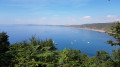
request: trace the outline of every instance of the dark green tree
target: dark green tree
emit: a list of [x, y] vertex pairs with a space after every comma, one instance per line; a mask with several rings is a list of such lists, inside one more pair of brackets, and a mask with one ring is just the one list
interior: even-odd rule
[[108, 60], [110, 60], [110, 57], [108, 53], [103, 50], [99, 51], [97, 51], [96, 56], [97, 61], [98, 59], [98, 63], [103, 63]]
[[[115, 25], [111, 27], [111, 33], [108, 34], [113, 37], [113, 39], [114, 37], [116, 41], [112, 41], [112, 40], [107, 41], [109, 45], [110, 44], [112, 45], [110, 46], [115, 46], [119, 45], [120, 47], [120, 22], [115, 22]], [[112, 55], [112, 60], [111, 58], [113, 66], [116, 67], [120, 67], [120, 63], [119, 65], [120, 61], [120, 48], [116, 50], [111, 51], [113, 52]]]
[[8, 40], [8, 36], [9, 37], [5, 32], [1, 32], [3, 33], [0, 33], [0, 53], [3, 53], [9, 50], [9, 44], [10, 44]]
[[9, 55], [6, 53], [9, 49], [9, 44], [10, 44], [8, 40], [8, 36], [5, 32], [1, 32], [3, 33], [0, 33], [0, 66], [8, 66], [9, 64], [10, 58], [9, 60]]
[[120, 22], [115, 22], [115, 25], [111, 27], [111, 33], [108, 34], [116, 39], [116, 42], [111, 40], [108, 41], [108, 44], [111, 44], [111, 46], [115, 45], [119, 45], [120, 47]]

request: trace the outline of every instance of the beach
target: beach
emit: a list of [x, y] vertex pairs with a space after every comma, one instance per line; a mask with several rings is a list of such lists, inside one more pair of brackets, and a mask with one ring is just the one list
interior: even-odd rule
[[66, 27], [69, 28], [81, 29], [94, 31], [105, 33], [107, 32], [103, 30], [94, 29], [86, 28], [85, 28], [73, 27]]

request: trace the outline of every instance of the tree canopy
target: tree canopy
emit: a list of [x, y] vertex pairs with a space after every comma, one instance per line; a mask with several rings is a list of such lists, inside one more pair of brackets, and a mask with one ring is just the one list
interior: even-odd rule
[[111, 44], [111, 46], [115, 45], [119, 45], [120, 47], [120, 22], [115, 22], [114, 24], [116, 25], [111, 26], [111, 33], [108, 34], [113, 37], [115, 39], [117, 40], [115, 41], [110, 40], [109, 39], [108, 44]]

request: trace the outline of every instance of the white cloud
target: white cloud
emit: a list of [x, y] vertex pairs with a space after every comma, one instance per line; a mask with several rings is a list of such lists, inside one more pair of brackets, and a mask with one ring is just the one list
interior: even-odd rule
[[107, 20], [114, 21], [120, 21], [120, 17], [115, 15], [107, 15], [106, 18], [107, 16]]
[[110, 18], [117, 18], [119, 16], [112, 15], [108, 15], [105, 17]]
[[41, 19], [40, 17], [40, 21], [44, 21], [48, 19], [46, 17], [42, 17]]
[[91, 16], [84, 16], [83, 19], [91, 19]]
[[120, 18], [116, 19], [114, 20], [116, 21], [120, 21]]

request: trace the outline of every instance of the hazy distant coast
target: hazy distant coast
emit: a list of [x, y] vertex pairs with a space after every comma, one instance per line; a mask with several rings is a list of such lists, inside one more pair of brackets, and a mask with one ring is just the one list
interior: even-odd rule
[[114, 22], [110, 23], [96, 23], [90, 24], [76, 25], [45, 25], [31, 24], [27, 25], [30, 26], [58, 26], [70, 28], [82, 29], [94, 31], [105, 33], [107, 33], [111, 32], [110, 29], [110, 27], [114, 25]]
[[96, 31], [106, 33], [112, 32], [110, 31], [110, 27], [114, 25], [114, 22], [111, 23], [96, 23], [90, 24], [76, 25], [64, 25], [64, 27], [72, 28], [83, 29], [87, 30]]
[[105, 33], [107, 32], [103, 30], [94, 29], [86, 28], [82, 28], [72, 27], [66, 27], [69, 28], [81, 29], [94, 31]]

